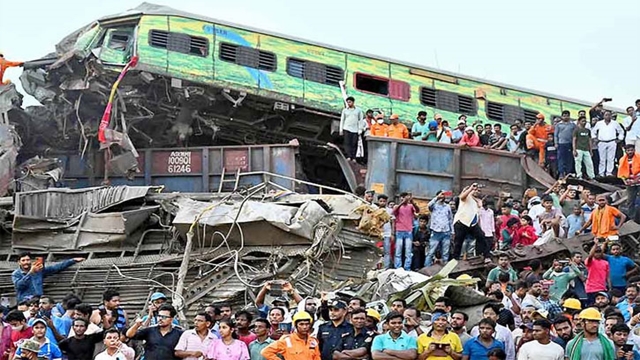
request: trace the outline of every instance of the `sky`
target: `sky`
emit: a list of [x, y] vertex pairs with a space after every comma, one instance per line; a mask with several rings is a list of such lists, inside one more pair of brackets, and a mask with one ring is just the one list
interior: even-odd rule
[[[479, 1], [469, 0], [426, 1], [410, 0], [381, 1], [371, 0], [338, 1], [252, 0], [237, 1], [202, 0], [156, 0], [151, 2], [210, 17], [319, 42], [490, 80], [546, 92], [594, 103], [605, 97], [613, 98], [611, 105], [623, 109], [640, 97], [638, 62], [640, 51], [635, 37], [638, 33], [637, 4], [629, 0], [612, 0], [602, 3], [567, 0], [508, 1], [504, 0]], [[0, 49], [8, 60], [33, 60], [50, 53], [63, 37], [100, 17], [125, 11], [138, 5], [138, 1], [113, 0], [88, 2], [79, 0], [43, 1], [22, 0], [3, 3], [0, 25]], [[21, 69], [9, 69], [6, 76], [17, 84]], [[36, 100], [26, 100], [26, 104], [33, 104]]]

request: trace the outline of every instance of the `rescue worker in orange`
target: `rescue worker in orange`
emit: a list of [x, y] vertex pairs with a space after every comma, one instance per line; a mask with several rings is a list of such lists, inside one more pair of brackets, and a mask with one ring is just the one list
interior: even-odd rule
[[388, 135], [388, 125], [384, 123], [384, 115], [380, 114], [379, 114], [375, 116], [375, 120], [371, 123], [369, 135], [373, 136], [382, 137], [387, 137]]
[[261, 355], [268, 360], [280, 360], [279, 355], [286, 360], [320, 360], [319, 342], [316, 338], [310, 335], [313, 319], [310, 314], [305, 311], [300, 311], [293, 315], [292, 321], [296, 331], [290, 335], [284, 335], [278, 340], [272, 343], [262, 350]]
[[392, 114], [389, 118], [391, 122], [387, 129], [388, 137], [400, 139], [409, 139], [409, 131], [407, 127], [403, 124], [399, 122], [399, 116], [396, 114]]
[[545, 145], [548, 139], [548, 135], [554, 133], [554, 129], [553, 125], [547, 125], [545, 122], [545, 118], [543, 114], [539, 114], [535, 117], [537, 118], [537, 122], [530, 128], [526, 137], [526, 144], [528, 150], [538, 150], [539, 154], [539, 164], [543, 167], [545, 160]]
[[625, 155], [620, 159], [619, 164], [618, 172], [617, 176], [625, 182], [626, 186], [627, 199], [628, 213], [630, 218], [635, 221], [637, 214], [636, 199], [638, 195], [638, 191], [640, 190], [640, 154], [635, 153], [635, 147], [634, 143], [625, 145]]
[[[590, 218], [582, 227], [578, 233], [582, 233], [588, 226], [592, 226], [592, 233], [597, 238], [606, 239], [610, 236], [619, 234], [619, 229], [626, 220], [626, 216], [616, 208], [608, 205], [607, 197], [604, 195], [598, 195], [596, 199], [597, 207], [592, 212]], [[616, 219], [620, 220], [616, 226]]]
[[3, 80], [3, 77], [5, 72], [7, 68], [14, 67], [19, 67], [23, 66], [24, 62], [14, 62], [6, 60], [2, 52], [0, 52], [0, 83], [3, 85], [7, 85], [11, 83], [11, 81], [7, 79], [8, 80]]

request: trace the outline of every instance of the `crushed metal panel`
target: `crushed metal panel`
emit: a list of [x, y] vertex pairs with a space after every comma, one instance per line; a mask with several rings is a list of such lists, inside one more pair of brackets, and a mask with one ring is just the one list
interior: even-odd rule
[[16, 219], [23, 216], [35, 218], [70, 219], [76, 218], [86, 212], [98, 213], [114, 206], [136, 199], [144, 198], [150, 191], [160, 187], [144, 186], [113, 186], [109, 187], [98, 187], [78, 189], [59, 188], [17, 193], [15, 200], [15, 213]]
[[23, 218], [14, 224], [12, 239], [12, 248], [52, 251], [79, 250], [89, 251], [96, 247], [108, 246], [112, 248], [119, 248], [126, 241], [128, 236], [141, 226], [149, 217], [153, 213], [158, 210], [160, 206], [148, 206], [137, 209], [120, 212], [106, 213], [102, 214], [88, 213], [83, 214], [78, 220], [67, 223], [59, 222], [48, 222], [51, 226], [47, 228], [47, 222], [37, 220], [33, 221]]
[[[184, 235], [195, 221], [200, 225], [205, 225], [211, 227], [215, 230], [227, 230], [235, 221], [241, 226], [245, 243], [252, 240], [253, 244], [271, 244], [275, 238], [278, 243], [285, 244], [307, 242], [314, 239], [315, 225], [329, 214], [316, 202], [308, 201], [299, 207], [286, 206], [249, 200], [245, 202], [219, 203], [215, 204], [191, 200], [182, 198], [175, 201], [179, 208], [173, 223]], [[232, 235], [230, 241], [237, 241], [242, 239]], [[296, 236], [283, 240], [285, 234], [291, 234]], [[209, 230], [210, 235], [214, 232]], [[274, 229], [278, 230], [273, 233]]]

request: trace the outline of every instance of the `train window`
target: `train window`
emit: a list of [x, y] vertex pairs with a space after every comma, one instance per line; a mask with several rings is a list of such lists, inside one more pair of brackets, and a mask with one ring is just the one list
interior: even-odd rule
[[339, 82], [343, 80], [344, 76], [344, 72], [341, 68], [327, 65], [321, 63], [293, 58], [289, 58], [287, 61], [287, 74], [291, 76], [311, 81], [334, 86], [339, 86]]
[[471, 97], [458, 94], [454, 92], [432, 89], [433, 88], [422, 87], [420, 90], [420, 100], [421, 104], [443, 110], [468, 115], [476, 115], [477, 111], [476, 106], [476, 101]]
[[538, 113], [537, 111], [525, 109], [521, 107], [514, 105], [509, 105], [492, 102], [487, 102], [486, 112], [488, 118], [493, 120], [498, 121], [504, 122], [508, 124], [512, 124], [516, 120], [535, 121]]
[[220, 43], [220, 58], [224, 61], [231, 62], [243, 66], [245, 66], [262, 70], [275, 71], [277, 67], [276, 56], [274, 53], [268, 52], [245, 46], [227, 43]]
[[371, 76], [366, 74], [356, 73], [355, 76], [355, 88], [362, 91], [373, 93], [386, 96], [389, 95], [389, 79]]
[[114, 32], [111, 36], [109, 41], [107, 45], [109, 47], [108, 48], [119, 51], [125, 51], [129, 42], [129, 35], [128, 33], [120, 32]]
[[149, 45], [154, 47], [165, 48], [170, 51], [199, 56], [204, 57], [208, 55], [209, 46], [208, 45], [208, 39], [201, 37], [191, 36], [187, 34], [180, 33], [154, 29], [149, 31]]

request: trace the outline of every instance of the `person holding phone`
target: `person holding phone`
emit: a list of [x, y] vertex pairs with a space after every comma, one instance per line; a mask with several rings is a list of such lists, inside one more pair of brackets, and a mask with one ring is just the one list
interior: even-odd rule
[[453, 213], [450, 206], [445, 201], [447, 197], [452, 195], [451, 191], [440, 190], [436, 196], [429, 202], [428, 207], [431, 213], [431, 217], [430, 226], [431, 234], [429, 238], [429, 248], [428, 253], [425, 257], [424, 267], [428, 267], [432, 265], [434, 260], [437, 249], [441, 248], [442, 260], [443, 264], [447, 263], [449, 259], [451, 236], [453, 229]]
[[459, 360], [462, 356], [461, 354], [463, 349], [461, 341], [456, 333], [448, 330], [448, 314], [442, 311], [435, 311], [432, 315], [432, 328], [429, 332], [421, 334], [417, 339], [418, 353], [419, 353], [418, 360], [430, 360], [434, 359]]
[[453, 225], [455, 234], [453, 258], [458, 260], [462, 251], [462, 246], [466, 237], [470, 235], [476, 239], [476, 248], [477, 254], [484, 257], [486, 263], [491, 263], [490, 254], [490, 249], [486, 242], [484, 235], [479, 225], [479, 210], [482, 206], [482, 202], [479, 197], [480, 195], [480, 186], [476, 183], [464, 188], [459, 197], [459, 203], [457, 211], [453, 219]]
[[43, 295], [43, 282], [44, 278], [57, 273], [77, 263], [84, 261], [84, 258], [78, 258], [68, 259], [62, 262], [45, 267], [42, 257], [33, 262], [30, 253], [23, 253], [18, 256], [18, 268], [12, 274], [12, 279], [16, 292], [17, 301], [19, 302]]

